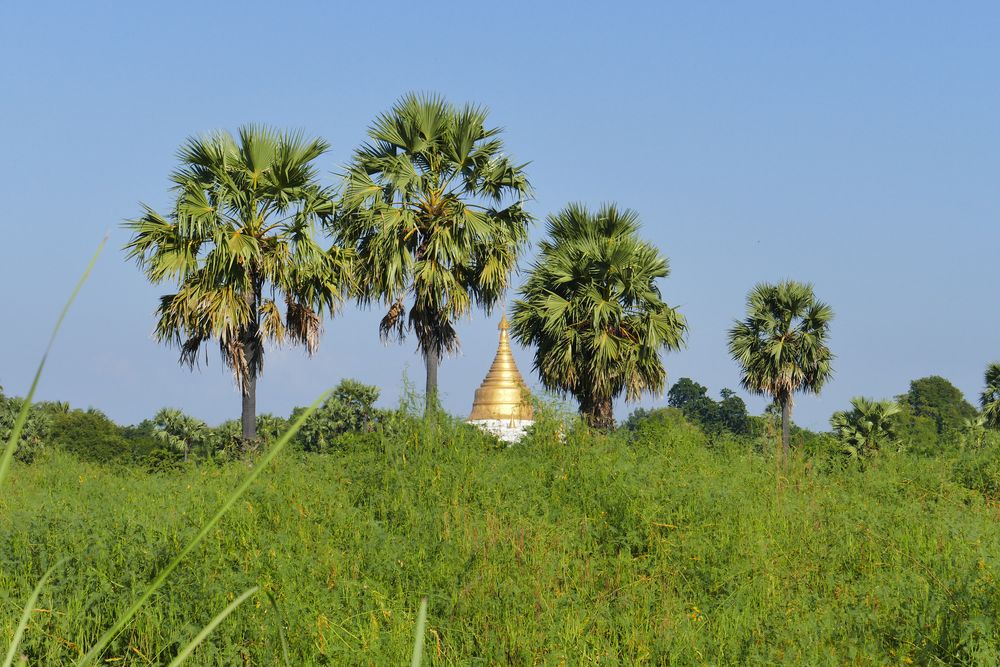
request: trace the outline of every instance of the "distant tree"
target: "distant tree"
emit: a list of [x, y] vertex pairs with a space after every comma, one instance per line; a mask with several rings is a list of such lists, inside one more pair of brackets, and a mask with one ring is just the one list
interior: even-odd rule
[[535, 346], [534, 366], [546, 388], [576, 397], [582, 414], [590, 426], [606, 430], [614, 426], [613, 400], [624, 392], [627, 400], [637, 400], [644, 392], [662, 393], [667, 376], [660, 353], [680, 348], [687, 327], [683, 315], [663, 301], [657, 281], [670, 275], [668, 261], [653, 245], [639, 238], [639, 220], [637, 212], [608, 204], [593, 212], [575, 203], [548, 218], [548, 237], [541, 242], [538, 256], [513, 307], [512, 334], [521, 344]]
[[725, 388], [720, 391], [722, 400], [718, 404], [717, 417], [720, 427], [738, 435], [749, 435], [751, 428], [749, 414], [746, 404], [743, 399], [729, 389]]
[[941, 441], [937, 428], [937, 424], [931, 417], [915, 414], [909, 403], [905, 401], [905, 396], [897, 397], [897, 404], [900, 410], [894, 418], [896, 422], [896, 432], [901, 442], [905, 443], [908, 452], [924, 455], [933, 455], [939, 453]]
[[989, 365], [985, 373], [985, 388], [980, 397], [980, 402], [984, 424], [989, 428], [1000, 429], [1000, 363], [994, 363]]
[[896, 427], [897, 422], [894, 418], [900, 411], [898, 404], [892, 401], [879, 401], [867, 399], [863, 397], [855, 397], [851, 402], [853, 410], [834, 413], [830, 421], [832, 427], [845, 452], [853, 458], [867, 458], [888, 444], [897, 441]]
[[426, 367], [426, 398], [428, 408], [436, 402], [438, 367], [444, 355], [460, 347], [454, 323], [467, 316], [474, 305], [490, 310], [505, 293], [520, 251], [525, 247], [531, 215], [522, 207], [531, 190], [522, 165], [515, 163], [505, 153], [500, 129], [487, 127], [487, 110], [469, 104], [459, 109], [439, 97], [410, 95], [398, 101], [389, 112], [378, 117], [368, 132], [370, 141], [357, 150], [349, 167], [340, 210], [338, 235], [357, 251], [362, 281], [360, 299], [362, 303], [382, 302], [388, 309], [379, 326], [383, 339], [393, 335], [402, 340], [407, 328], [414, 333]]
[[687, 377], [681, 377], [669, 390], [667, 396], [669, 406], [683, 409], [682, 408], [689, 403], [698, 399], [707, 397], [707, 388]]
[[976, 417], [976, 410], [965, 398], [961, 391], [946, 379], [939, 376], [931, 376], [911, 381], [909, 392], [900, 399], [909, 405], [914, 415], [930, 417], [935, 423], [939, 435], [962, 428], [966, 420]]
[[797, 392], [818, 393], [832, 374], [832, 354], [827, 344], [833, 312], [829, 306], [815, 299], [812, 285], [789, 281], [776, 284], [758, 284], [748, 295], [746, 319], [736, 322], [729, 332], [729, 351], [742, 368], [742, 384], [749, 392], [772, 397], [781, 408], [782, 436], [782, 458], [788, 458], [793, 395]]
[[176, 196], [171, 212], [163, 216], [147, 206], [142, 216], [126, 224], [134, 235], [125, 248], [153, 284], [177, 281], [177, 292], [161, 297], [155, 334], [159, 340], [180, 346], [180, 362], [193, 367], [205, 342], [217, 340], [224, 363], [231, 369], [242, 396], [242, 437], [250, 442], [256, 438], [256, 382], [263, 369], [265, 341], [280, 345], [286, 341], [304, 345], [310, 355], [319, 345], [322, 313], [333, 312], [348, 284], [350, 272], [349, 254], [336, 247], [322, 248], [315, 238], [316, 224], [331, 220], [334, 212], [333, 192], [319, 184], [314, 161], [328, 149], [327, 142], [255, 126], [244, 126], [236, 139], [227, 132], [189, 139], [179, 153], [181, 165], [172, 176]]
[[163, 408], [152, 418], [156, 436], [170, 448], [182, 453], [184, 461], [187, 461], [192, 450], [198, 449], [203, 447], [209, 436], [210, 429], [204, 422], [196, 418], [185, 414], [181, 410], [170, 408]]

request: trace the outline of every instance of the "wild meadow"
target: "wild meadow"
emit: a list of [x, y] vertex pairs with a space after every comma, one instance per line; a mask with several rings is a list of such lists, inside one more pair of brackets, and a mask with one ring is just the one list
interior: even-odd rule
[[[400, 664], [409, 659], [420, 598], [429, 597], [423, 664], [625, 664], [994, 665], [1000, 663], [1000, 440], [991, 433], [929, 456], [888, 450], [863, 462], [846, 456], [826, 438], [799, 439], [790, 459], [778, 466], [773, 437], [705, 433], [674, 408], [642, 415], [609, 434], [545, 416], [519, 446], [504, 447], [472, 427], [441, 414], [425, 419], [406, 410], [387, 412], [369, 432], [345, 436], [321, 454], [293, 447], [275, 461], [107, 649], [102, 665], [164, 664], [238, 594], [256, 584], [263, 590], [221, 623], [192, 656], [193, 665], [281, 665], [280, 627], [285, 630], [292, 664]], [[153, 472], [143, 466], [90, 463], [55, 448], [28, 465], [16, 464], [0, 501], [0, 636], [11, 637], [20, 607], [48, 566], [69, 558], [43, 590], [20, 647], [30, 665], [74, 663], [248, 474], [245, 461], [179, 463]]]

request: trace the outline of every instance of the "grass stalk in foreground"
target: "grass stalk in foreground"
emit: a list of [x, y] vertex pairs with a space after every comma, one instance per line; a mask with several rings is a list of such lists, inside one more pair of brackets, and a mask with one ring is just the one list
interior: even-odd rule
[[193, 640], [169, 663], [168, 667], [176, 667], [182, 664], [215, 628], [217, 626], [241, 604], [248, 598], [259, 591], [259, 586], [254, 586], [246, 591], [238, 597], [231, 603], [197, 634]]
[[10, 667], [13, 665], [18, 646], [29, 621], [36, 604], [41, 591], [47, 581], [55, 570], [64, 563], [66, 559], [62, 559], [47, 570], [37, 584], [26, 603], [18, 625], [14, 634], [2, 667]]
[[107, 235], [99, 245], [63, 308], [56, 322], [47, 345], [33, 379], [31, 386], [13, 426], [10, 437], [0, 458], [0, 486], [2, 486], [8, 474], [21, 432], [27, 419], [33, 397], [36, 391], [43, 369], [56, 337], [69, 310], [88, 278], [107, 241]]
[[423, 597], [420, 605], [415, 633], [415, 638], [413, 651], [411, 661], [411, 667], [420, 667], [422, 660], [427, 613], [428, 601], [427, 597]]
[[170, 574], [188, 554], [200, 544], [208, 534], [289, 442], [307, 418], [326, 400], [330, 393], [329, 389], [304, 411], [260, 460], [243, 481], [232, 493], [212, 518], [208, 520], [198, 533], [170, 563], [161, 571], [143, 594], [122, 614], [111, 628], [105, 632], [79, 663], [79, 667], [84, 667], [91, 664], [100, 657], [107, 646], [129, 622], [150, 597], [162, 586]]

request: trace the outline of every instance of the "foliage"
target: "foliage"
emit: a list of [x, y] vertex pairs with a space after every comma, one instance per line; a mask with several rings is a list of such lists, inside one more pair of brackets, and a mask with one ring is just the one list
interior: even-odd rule
[[[403, 664], [410, 658], [420, 599], [428, 596], [425, 664], [610, 664], [997, 665], [1000, 658], [1000, 534], [990, 499], [955, 482], [950, 461], [887, 452], [875, 468], [840, 467], [824, 472], [795, 457], [777, 474], [771, 462], [744, 449], [705, 449], [703, 436], [675, 409], [664, 409], [637, 429], [604, 436], [579, 428], [536, 436], [530, 447], [498, 448], [481, 433], [454, 420], [393, 419], [377, 428], [372, 446], [347, 449], [334, 457], [280, 457], [112, 642], [103, 658], [110, 664], [167, 664], [225, 605], [256, 584], [275, 597], [281, 614], [268, 605], [242, 604], [198, 648], [190, 664], [282, 664], [277, 628], [283, 618], [292, 664]], [[248, 471], [244, 463], [186, 468], [167, 475], [79, 463], [56, 451], [54, 458], [20, 469], [0, 498], [0, 589], [20, 602], [51, 564], [68, 555], [74, 564], [43, 589], [34, 614], [20, 647], [31, 665], [73, 663], [110, 618], [117, 617]], [[11, 637], [17, 614], [0, 614], [0, 636]]]
[[706, 387], [688, 378], [680, 378], [671, 388], [668, 393], [668, 405], [680, 409], [688, 419], [697, 424], [707, 432], [718, 433], [724, 431], [738, 435], [747, 435], [750, 431], [749, 415], [745, 402], [731, 390], [725, 388], [720, 391], [722, 401], [716, 402], [708, 396]]
[[897, 440], [895, 417], [900, 411], [898, 404], [892, 401], [881, 401], [868, 399], [864, 397], [856, 397], [851, 400], [852, 410], [835, 412], [829, 421], [845, 453], [852, 458], [868, 458]]
[[931, 376], [911, 381], [908, 393], [900, 397], [900, 402], [906, 402], [915, 416], [933, 419], [939, 435], [962, 428], [966, 420], [976, 417], [976, 408], [969, 404], [960, 390], [942, 376]]
[[963, 448], [954, 466], [953, 475], [955, 481], [970, 489], [977, 491], [994, 502], [1000, 502], [1000, 434], [991, 431], [976, 447]]
[[204, 422], [196, 418], [185, 414], [181, 410], [170, 408], [164, 408], [159, 411], [153, 419], [154, 433], [168, 448], [180, 452], [186, 462], [191, 451], [204, 450], [209, 440], [209, 428]]
[[985, 387], [980, 397], [980, 403], [985, 425], [990, 428], [996, 429], [1000, 429], [1000, 363], [992, 363], [987, 368], [984, 379]]
[[735, 322], [729, 333], [729, 351], [742, 369], [741, 384], [750, 392], [771, 397], [782, 409], [782, 455], [787, 459], [790, 443], [791, 412], [793, 395], [798, 392], [819, 393], [825, 383], [832, 375], [832, 354], [827, 344], [833, 312], [828, 305], [816, 299], [812, 285], [789, 281], [776, 284], [759, 283], [748, 295], [746, 319]]
[[582, 205], [572, 204], [547, 219], [548, 236], [540, 244], [539, 253], [513, 307], [511, 334], [523, 345], [535, 347], [534, 366], [546, 388], [578, 399], [581, 413], [590, 425], [604, 430], [613, 427], [612, 401], [624, 392], [627, 400], [637, 400], [644, 393], [662, 393], [667, 378], [660, 352], [680, 349], [687, 326], [682, 315], [663, 301], [657, 281], [669, 275], [669, 262], [653, 245], [639, 238], [639, 220], [637, 212], [608, 204], [593, 213]]
[[[348, 441], [343, 437], [347, 434], [371, 431], [380, 417], [380, 412], [373, 407], [380, 394], [378, 387], [363, 384], [352, 379], [344, 379], [339, 383], [325, 403], [320, 406], [302, 426], [295, 441], [305, 451], [320, 453], [325, 453], [344, 445]], [[302, 409], [297, 407], [292, 414], [292, 419], [296, 418]]]
[[77, 409], [52, 415], [50, 437], [53, 447], [74, 455], [85, 461], [97, 463], [124, 463], [132, 460], [132, 451], [130, 443], [123, 435], [120, 427], [99, 410], [91, 408], [85, 411]]
[[146, 206], [142, 216], [126, 224], [133, 236], [125, 248], [153, 284], [176, 281], [177, 292], [162, 296], [157, 315], [156, 338], [181, 347], [181, 363], [196, 365], [203, 343], [217, 340], [223, 361], [231, 370], [244, 398], [243, 437], [254, 439], [256, 381], [263, 368], [265, 342], [303, 344], [310, 355], [319, 345], [322, 313], [334, 311], [349, 283], [350, 255], [335, 245], [325, 250], [315, 239], [315, 223], [330, 220], [334, 211], [333, 192], [318, 183], [314, 161], [329, 148], [325, 141], [251, 125], [240, 128], [238, 139], [226, 132], [188, 139], [179, 154], [181, 165], [172, 175], [176, 197], [171, 211], [165, 216]]
[[[43, 451], [51, 428], [51, 417], [48, 411], [32, 404], [29, 408], [27, 416], [19, 436], [14, 454], [14, 460], [30, 463]], [[0, 443], [7, 443], [11, 436], [15, 422], [24, 405], [24, 399], [5, 396], [0, 390]]]
[[436, 366], [444, 354], [458, 350], [455, 322], [468, 315], [474, 304], [490, 310], [506, 291], [520, 251], [525, 247], [531, 216], [522, 207], [531, 190], [523, 169], [506, 155], [499, 128], [487, 128], [487, 109], [471, 105], [458, 108], [439, 97], [409, 94], [398, 101], [389, 112], [379, 116], [368, 131], [369, 142], [357, 150], [347, 172], [336, 233], [358, 253], [359, 275], [364, 276], [360, 297], [363, 303], [382, 302], [389, 308], [380, 325], [381, 335], [402, 337], [407, 329], [412, 330], [427, 364], [427, 394], [432, 398], [437, 389]]

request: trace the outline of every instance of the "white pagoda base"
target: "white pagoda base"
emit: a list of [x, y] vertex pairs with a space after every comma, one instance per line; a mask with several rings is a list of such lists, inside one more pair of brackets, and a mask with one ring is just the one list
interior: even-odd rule
[[467, 422], [477, 426], [481, 429], [492, 434], [502, 441], [512, 444], [519, 442], [526, 432], [527, 427], [533, 424], [534, 420], [486, 419], [470, 420]]

